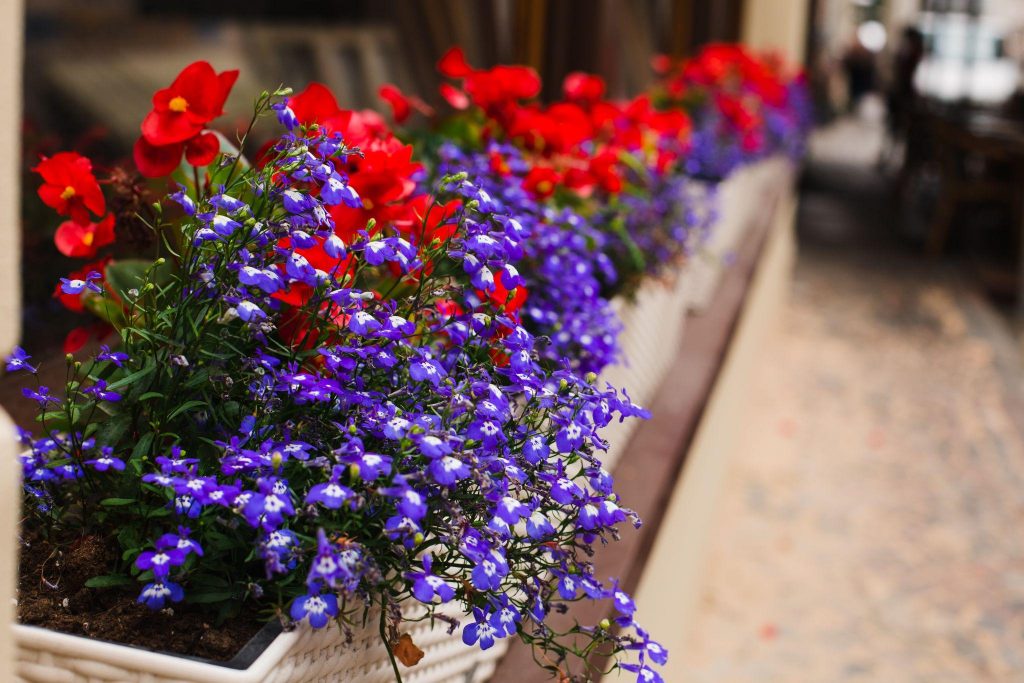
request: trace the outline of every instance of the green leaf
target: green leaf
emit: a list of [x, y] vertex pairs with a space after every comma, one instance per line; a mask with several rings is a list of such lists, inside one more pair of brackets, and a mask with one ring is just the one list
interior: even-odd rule
[[196, 604], [214, 603], [233, 599], [235, 595], [234, 591], [228, 590], [222, 591], [198, 592], [190, 592], [186, 598], [186, 602]]
[[134, 583], [130, 578], [123, 575], [100, 575], [87, 580], [84, 585], [89, 588], [108, 588], [120, 586], [125, 586]]
[[208, 575], [196, 575], [191, 578], [190, 582], [194, 587], [219, 588], [223, 589], [230, 586], [230, 582], [226, 579], [220, 576]]
[[130, 458], [132, 461], [142, 457], [149, 450], [154, 438], [154, 432], [147, 432], [138, 441], [132, 451]]
[[103, 444], [113, 446], [117, 446], [126, 434], [131, 422], [131, 417], [127, 413], [115, 415], [100, 425], [97, 435], [98, 441]]
[[152, 373], [156, 368], [155, 360], [149, 359], [146, 365], [141, 369], [131, 373], [107, 385], [107, 390], [114, 390], [128, 385]]
[[206, 368], [202, 368], [193, 373], [193, 374], [184, 384], [184, 388], [191, 389], [196, 388], [209, 381], [209, 372]]
[[136, 499], [111, 497], [101, 500], [99, 504], [109, 507], [113, 507], [129, 505], [135, 503]]
[[190, 400], [192, 401], [187, 401], [179, 406], [168, 415], [168, 420], [172, 420], [183, 413], [194, 408], [207, 405], [206, 401], [198, 400]]
[[109, 262], [105, 269], [106, 280], [115, 293], [123, 299], [127, 298], [127, 291], [134, 289], [140, 289], [148, 281], [152, 281], [154, 285], [160, 286], [168, 284], [172, 276], [172, 267], [169, 261], [158, 267], [154, 267], [154, 262], [141, 259], [122, 259]]
[[124, 526], [117, 535], [117, 539], [121, 548], [127, 552], [134, 552], [142, 544], [142, 540], [140, 532], [135, 526]]

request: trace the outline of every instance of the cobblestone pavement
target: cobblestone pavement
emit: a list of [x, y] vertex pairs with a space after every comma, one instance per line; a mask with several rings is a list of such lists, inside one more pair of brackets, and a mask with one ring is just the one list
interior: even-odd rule
[[872, 257], [813, 250], [800, 256], [790, 307], [765, 352], [760, 374], [752, 379], [748, 417], [719, 508], [701, 606], [682, 658], [689, 682], [830, 683], [838, 681], [890, 683], [1024, 681], [1024, 449], [1020, 359], [1008, 332], [994, 312], [950, 271], [894, 256]]

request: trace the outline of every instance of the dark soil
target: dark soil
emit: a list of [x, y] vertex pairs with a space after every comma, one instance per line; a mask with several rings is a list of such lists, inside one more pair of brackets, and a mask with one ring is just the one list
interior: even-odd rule
[[117, 561], [118, 550], [93, 537], [84, 537], [58, 551], [43, 541], [27, 538], [21, 548], [18, 605], [18, 622], [71, 634], [218, 661], [229, 661], [262, 628], [264, 620], [251, 608], [217, 626], [210, 617], [183, 603], [174, 604], [170, 610], [154, 611], [136, 603], [139, 587], [97, 589], [85, 587], [84, 583], [91, 577], [108, 574]]

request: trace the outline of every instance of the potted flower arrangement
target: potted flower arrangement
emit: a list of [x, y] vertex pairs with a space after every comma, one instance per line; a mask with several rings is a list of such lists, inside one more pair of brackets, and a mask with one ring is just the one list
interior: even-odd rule
[[[264, 92], [256, 101], [251, 125], [232, 142], [211, 130], [237, 75], [197, 61], [155, 96], [134, 151], [137, 168], [145, 176], [176, 181], [166, 198], [150, 202], [147, 186], [123, 170], [98, 179], [88, 159], [69, 152], [40, 161], [40, 199], [67, 219], [56, 235], [62, 250], [90, 260], [108, 245], [120, 250], [60, 281], [59, 296], [111, 324], [117, 339], [82, 361], [69, 354], [62, 388], [42, 386], [33, 358], [17, 348], [6, 367], [33, 376], [25, 398], [38, 404], [38, 431], [20, 430], [25, 499], [19, 616], [20, 675], [29, 680], [310, 680], [368, 673], [400, 680], [449, 680], [455, 670], [429, 661], [434, 653], [495, 652], [504, 638], [517, 637], [534, 646], [538, 663], [564, 680], [587, 678], [586, 657], [596, 649], [620, 655], [615, 666], [655, 682], [666, 652], [634, 621], [634, 603], [614, 582], [595, 576], [588, 554], [593, 544], [614, 541], [622, 524], [639, 523], [618, 498], [601, 459], [603, 426], [644, 413], [622, 393], [544, 351], [521, 319], [523, 276], [513, 264], [529, 235], [512, 204], [498, 202], [464, 170], [449, 167], [426, 192], [414, 179], [420, 166], [376, 115], [341, 110], [322, 90]], [[231, 633], [239, 643], [275, 621], [285, 632], [263, 631], [255, 659], [238, 670], [104, 642], [113, 638], [150, 648], [176, 646], [193, 655], [203, 638]], [[608, 600], [618, 617], [556, 633], [546, 618], [576, 600]], [[255, 154], [249, 149], [252, 127], [275, 115], [282, 132]], [[104, 183], [127, 206], [114, 217], [107, 212]]]
[[[605, 83], [597, 76], [576, 72], [565, 79], [563, 100], [545, 106], [535, 102], [541, 86], [537, 73], [525, 66], [501, 65], [488, 69], [473, 68], [457, 46], [444, 54], [437, 67], [446, 80], [439, 92], [452, 111], [442, 116], [390, 85], [381, 88], [381, 96], [391, 105], [396, 123], [405, 124], [415, 112], [427, 115], [432, 124], [425, 129], [407, 126], [403, 133], [421, 148], [435, 178], [459, 168], [474, 168], [474, 176], [493, 200], [515, 212], [531, 236], [516, 264], [530, 297], [522, 309], [525, 326], [548, 342], [544, 352], [552, 358], [569, 357], [578, 369], [604, 373], [602, 377], [629, 389], [634, 400], [644, 403], [658, 386], [680, 336], [686, 312], [682, 263], [713, 220], [709, 194], [691, 192], [676, 159], [686, 151], [689, 122], [683, 110], [658, 111], [645, 95], [623, 103], [604, 99]], [[609, 460], [628, 439], [629, 422], [617, 423]]]
[[698, 309], [706, 308], [716, 289], [724, 263], [742, 240], [751, 223], [757, 220], [757, 208], [771, 202], [780, 182], [792, 177], [792, 162], [800, 158], [812, 123], [811, 105], [802, 74], [790, 75], [778, 57], [758, 55], [741, 45], [720, 43], [707, 45], [694, 57], [676, 62], [662, 55], [652, 61], [659, 78], [651, 94], [656, 106], [667, 111], [686, 110], [693, 124], [690, 146], [682, 163], [687, 173], [705, 182], [717, 196], [716, 226], [700, 246], [701, 258], [695, 259], [691, 305]]

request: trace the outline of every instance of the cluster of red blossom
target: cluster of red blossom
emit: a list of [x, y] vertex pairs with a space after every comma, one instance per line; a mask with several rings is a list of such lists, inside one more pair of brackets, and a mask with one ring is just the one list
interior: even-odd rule
[[[624, 102], [606, 99], [604, 81], [598, 76], [575, 72], [564, 79], [562, 100], [547, 105], [535, 101], [542, 87], [538, 74], [530, 67], [501, 65], [486, 70], [470, 67], [460, 47], [449, 50], [438, 63], [439, 72], [449, 80], [440, 87], [441, 98], [453, 109], [477, 120], [475, 143], [492, 139], [512, 142], [526, 153], [531, 167], [521, 180], [524, 190], [541, 202], [561, 190], [580, 198], [614, 195], [624, 190], [630, 163], [640, 163], [653, 173], [680, 172], [688, 147], [694, 106], [712, 104], [745, 136], [756, 137], [760, 130], [759, 107], [764, 103], [781, 105], [787, 94], [778, 61], [758, 59], [737, 45], [713, 45], [693, 59], [677, 63], [660, 56], [653, 64], [664, 77], [659, 87]], [[417, 185], [424, 166], [414, 159], [414, 147], [401, 141], [376, 111], [342, 109], [326, 86], [314, 83], [287, 101], [298, 122], [341, 134], [346, 144], [362, 152], [349, 157], [343, 169], [362, 206], [335, 205], [329, 208], [339, 237], [347, 241], [373, 221], [374, 233], [385, 229], [407, 234], [421, 228], [427, 213], [426, 235], [416, 235], [418, 243], [429, 243], [458, 205], [452, 202], [441, 211], [427, 212], [432, 199]], [[210, 165], [220, 152], [220, 139], [207, 127], [219, 116], [238, 75], [237, 70], [219, 72], [202, 60], [186, 67], [170, 86], [155, 93], [134, 148], [135, 165], [144, 176], [157, 179], [173, 175], [184, 159], [195, 168]], [[44, 179], [38, 196], [67, 220], [57, 230], [55, 242], [65, 256], [94, 260], [99, 249], [114, 243], [114, 215], [107, 214], [104, 196], [90, 160], [74, 152], [62, 152], [41, 161], [34, 169]], [[403, 94], [393, 84], [381, 87], [379, 96], [390, 105], [395, 123], [402, 125], [415, 113], [434, 118], [438, 114], [420, 98]], [[314, 267], [327, 269], [338, 264], [318, 246], [300, 251]], [[526, 289], [510, 293], [499, 286], [495, 296], [507, 303], [510, 313], [522, 305]], [[94, 271], [104, 274], [111, 257], [91, 262], [68, 277], [79, 280]], [[55, 293], [70, 310], [83, 311], [83, 296], [62, 294]], [[496, 151], [491, 158], [492, 171], [507, 174], [507, 161]], [[286, 303], [299, 304], [307, 294], [297, 290], [281, 295]], [[66, 346], [79, 347], [87, 336], [75, 331]]]
[[656, 57], [651, 64], [661, 79], [654, 92], [663, 107], [677, 106], [695, 110], [712, 110], [720, 114], [729, 125], [729, 133], [738, 137], [743, 147], [751, 152], [763, 144], [766, 110], [782, 110], [787, 104], [789, 83], [803, 80], [803, 73], [789, 74], [782, 60], [776, 55], [759, 55], [738, 44], [715, 43], [705, 46], [693, 59], [673, 60], [664, 56]]
[[[624, 102], [615, 102], [605, 98], [606, 83], [599, 76], [578, 72], [570, 74], [563, 83], [564, 100], [543, 105], [535, 100], [541, 89], [541, 79], [530, 67], [501, 65], [488, 69], [475, 69], [468, 64], [462, 50], [457, 47], [448, 51], [438, 63], [439, 73], [458, 84], [444, 83], [439, 87], [442, 98], [456, 111], [476, 109], [485, 118], [479, 134], [482, 139], [504, 139], [512, 142], [531, 154], [532, 168], [523, 181], [524, 188], [537, 198], [545, 199], [561, 188], [587, 198], [598, 190], [615, 194], [623, 189], [624, 153], [649, 157], [651, 167], [662, 171], [672, 166], [685, 151], [690, 128], [688, 113], [680, 108], [658, 109], [646, 93]], [[402, 125], [415, 111], [430, 116], [435, 113], [416, 97], [403, 95], [394, 85], [387, 85], [380, 89], [380, 96], [391, 105], [395, 122]], [[502, 171], [505, 161], [497, 156], [493, 161], [493, 170]]]

